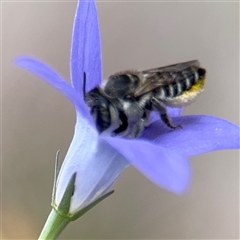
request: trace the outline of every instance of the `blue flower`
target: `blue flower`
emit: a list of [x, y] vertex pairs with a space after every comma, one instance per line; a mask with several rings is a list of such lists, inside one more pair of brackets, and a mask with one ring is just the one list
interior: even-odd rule
[[14, 62], [19, 66], [38, 76], [58, 90], [69, 99], [76, 109], [76, 123], [74, 136], [58, 176], [55, 204], [59, 204], [71, 176], [76, 172], [75, 190], [71, 200], [70, 213], [73, 213], [85, 207], [106, 193], [111, 187], [125, 168], [131, 163], [155, 184], [176, 193], [182, 193], [188, 185], [190, 176], [188, 157], [215, 150], [240, 148], [239, 127], [223, 119], [211, 116], [198, 115], [180, 116], [181, 110], [177, 109], [168, 109], [174, 124], [181, 124], [184, 128], [173, 130], [167, 128], [159, 119], [155, 119], [149, 127], [145, 129], [142, 137], [135, 139], [127, 139], [115, 137], [103, 137], [97, 132], [92, 118], [83, 98], [83, 71], [87, 76], [87, 92], [102, 82], [101, 48], [97, 12], [94, 1], [79, 1], [76, 12], [72, 41], [70, 65], [71, 71], [71, 85], [44, 63], [30, 57], [20, 57]]

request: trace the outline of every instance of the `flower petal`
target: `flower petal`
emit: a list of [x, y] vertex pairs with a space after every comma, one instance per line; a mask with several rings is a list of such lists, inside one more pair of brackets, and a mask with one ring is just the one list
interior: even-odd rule
[[[69, 99], [78, 111], [86, 111], [81, 105], [79, 99], [79, 95], [72, 86], [68, 83], [52, 69], [48, 66], [42, 62], [36, 59], [29, 57], [19, 57], [21, 58], [17, 58], [14, 62], [17, 66], [21, 67], [27, 70], [33, 74], [36, 75], [49, 84], [59, 91]], [[88, 112], [85, 113], [88, 114]]]
[[[167, 110], [168, 115], [172, 118], [173, 117], [179, 117], [182, 113], [183, 108], [176, 108], [168, 107]], [[152, 111], [150, 117], [149, 122], [152, 123], [159, 120], [160, 118], [160, 116], [158, 112], [154, 111]]]
[[70, 63], [71, 65], [71, 75], [72, 83], [74, 87], [80, 95], [83, 102], [83, 72], [86, 72], [86, 78], [87, 82], [86, 86], [87, 92], [93, 88], [97, 85], [101, 84], [102, 77], [101, 54], [101, 46], [99, 30], [98, 22], [98, 18], [95, 1], [90, 1], [86, 0], [84, 1], [79, 1], [76, 11], [74, 23], [73, 32]]
[[172, 117], [177, 117], [181, 116], [183, 108], [178, 108], [168, 107], [167, 110], [168, 114]]
[[99, 138], [98, 134], [95, 129], [92, 128], [85, 119], [78, 115], [74, 136], [60, 171], [58, 178], [56, 197], [56, 204], [59, 204], [62, 198], [63, 194], [72, 175], [76, 172], [75, 190], [71, 201], [70, 212], [72, 214], [88, 205], [106, 193], [115, 182], [124, 169], [129, 165], [125, 158], [107, 143]]
[[207, 152], [216, 150], [229, 149], [238, 149], [240, 146], [240, 128], [236, 125], [223, 119], [211, 116], [199, 115], [192, 115], [186, 116], [173, 118], [173, 122], [176, 124], [181, 124], [182, 129], [176, 129], [174, 130], [170, 129], [158, 121], [150, 125], [144, 132], [141, 138], [145, 140], [150, 141], [164, 148], [174, 149], [180, 153], [189, 156], [195, 155]]
[[115, 137], [115, 138], [106, 137], [105, 140], [118, 151], [136, 167], [140, 171], [147, 177], [156, 184], [164, 188], [177, 193], [181, 193], [185, 190], [188, 185], [190, 174], [189, 164], [187, 158], [183, 155], [178, 153], [170, 148], [166, 149], [163, 148], [143, 140], [128, 140]]

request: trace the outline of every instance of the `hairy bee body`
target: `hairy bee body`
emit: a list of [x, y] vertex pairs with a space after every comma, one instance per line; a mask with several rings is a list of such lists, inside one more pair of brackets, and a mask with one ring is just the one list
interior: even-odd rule
[[97, 87], [86, 94], [85, 100], [87, 104], [91, 109], [91, 113], [95, 120], [98, 131], [102, 132], [110, 128], [110, 126], [118, 121], [119, 126], [111, 133], [114, 135], [126, 135], [130, 137], [135, 137], [139, 136], [147, 125], [150, 112], [155, 111], [159, 112], [161, 120], [169, 127], [174, 128], [181, 127], [172, 125], [171, 120], [166, 111], [166, 106], [178, 107], [182, 107], [190, 104], [203, 89], [204, 82], [206, 73], [205, 69], [199, 67], [199, 61], [194, 61], [186, 62], [159, 68], [142, 71], [128, 71], [120, 72], [110, 76], [103, 88]]

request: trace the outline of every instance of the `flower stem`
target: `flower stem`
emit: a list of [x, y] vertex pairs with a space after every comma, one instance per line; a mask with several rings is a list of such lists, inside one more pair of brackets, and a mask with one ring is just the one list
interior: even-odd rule
[[38, 239], [45, 240], [49, 240], [49, 239], [53, 240], [57, 238], [70, 221], [70, 219], [65, 217], [62, 217], [53, 207], [52, 210], [48, 217], [48, 218], [40, 235]]

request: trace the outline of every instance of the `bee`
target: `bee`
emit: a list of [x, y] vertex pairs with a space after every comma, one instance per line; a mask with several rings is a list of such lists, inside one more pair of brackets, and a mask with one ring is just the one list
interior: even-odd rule
[[118, 135], [133, 138], [139, 137], [145, 128], [149, 123], [149, 116], [152, 111], [158, 112], [160, 118], [169, 128], [174, 129], [181, 127], [180, 125], [173, 125], [170, 116], [168, 115], [166, 107], [176, 107], [180, 108], [187, 105], [191, 104], [198, 94], [203, 91], [203, 88], [206, 74], [206, 70], [202, 68], [197, 60], [186, 62], [142, 71], [127, 71], [119, 72], [109, 76], [105, 84], [100, 87], [98, 86], [85, 93], [86, 78], [84, 78], [84, 99], [89, 108], [95, 122], [97, 130], [101, 133], [110, 129], [111, 135], [114, 136]]

